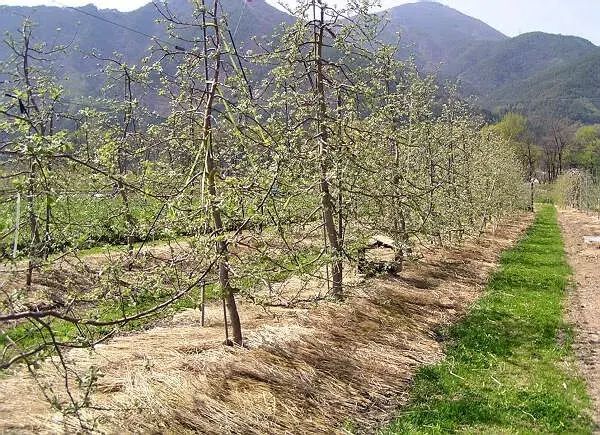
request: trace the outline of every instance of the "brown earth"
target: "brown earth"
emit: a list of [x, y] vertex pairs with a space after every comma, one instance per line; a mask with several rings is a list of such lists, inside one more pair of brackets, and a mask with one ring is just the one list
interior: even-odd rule
[[592, 243], [586, 242], [585, 238], [591, 236], [600, 236], [600, 221], [596, 215], [573, 210], [560, 210], [559, 219], [562, 230], [569, 262], [573, 269], [576, 285], [569, 298], [568, 315], [569, 320], [574, 324], [576, 333], [575, 349], [579, 358], [581, 372], [587, 381], [589, 393], [595, 405], [594, 417], [596, 424], [596, 433], [600, 433], [600, 243]]
[[198, 311], [189, 310], [176, 315], [169, 324], [115, 338], [93, 350], [73, 350], [66, 355], [71, 392], [76, 395], [84, 394], [76, 388], [75, 375], [84, 378], [93, 366], [98, 379], [90, 398], [91, 407], [79, 411], [79, 418], [52, 411], [35, 382], [42, 384], [60, 400], [65, 400], [64, 379], [57, 375], [58, 360], [49, 361], [36, 371], [36, 380], [22, 368], [0, 379], [0, 432], [37, 433], [76, 432], [82, 420], [98, 433], [341, 433], [346, 425], [370, 432], [393, 417], [394, 410], [406, 402], [412, 377], [419, 367], [439, 361], [445, 354], [439, 330], [458, 320], [478, 298], [498, 262], [499, 254], [514, 244], [531, 222], [533, 216], [525, 215], [505, 223], [456, 249], [440, 248], [426, 252], [421, 260], [410, 263], [399, 278], [388, 277], [367, 280], [348, 288], [346, 301], [338, 303], [324, 301], [293, 308], [264, 308], [248, 302], [240, 304], [247, 348], [223, 347], [221, 307], [216, 304], [209, 306], [207, 327], [200, 327]]

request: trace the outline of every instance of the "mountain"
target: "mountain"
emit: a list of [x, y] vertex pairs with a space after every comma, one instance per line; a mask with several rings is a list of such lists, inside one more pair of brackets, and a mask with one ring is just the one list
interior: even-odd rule
[[510, 110], [520, 111], [532, 117], [564, 117], [575, 121], [600, 123], [600, 48], [580, 37], [533, 32], [509, 38], [481, 21], [468, 16], [446, 6], [433, 2], [420, 2], [397, 6], [386, 11], [385, 15], [389, 21], [384, 38], [391, 42], [395, 33], [401, 34], [401, 52], [403, 57], [414, 56], [417, 63], [426, 71], [438, 71], [442, 79], [459, 80], [464, 95], [474, 95], [481, 108], [497, 114]]
[[449, 62], [458, 55], [464, 52], [475, 43], [480, 42], [489, 43], [507, 40], [506, 36], [483, 22], [444, 5], [434, 2], [421, 2], [397, 6], [387, 10], [383, 15], [388, 22], [385, 31], [385, 38], [389, 41], [395, 40], [393, 35], [400, 34], [402, 53], [404, 57], [414, 55], [418, 64], [429, 70], [436, 70], [441, 64]]
[[[106, 57], [117, 53], [122, 54], [125, 61], [133, 63], [138, 62], [149, 53], [149, 49], [153, 44], [152, 36], [168, 41], [165, 25], [156, 22], [161, 16], [154, 5], [149, 4], [126, 14], [113, 9], [99, 9], [92, 5], [76, 8], [52, 7], [47, 6], [25, 7], [0, 6], [0, 32], [14, 34], [19, 31], [25, 18], [29, 19], [35, 25], [34, 42], [45, 42], [52, 45], [59, 44], [70, 45], [68, 55], [60, 58], [59, 73], [66, 81], [65, 85], [73, 95], [96, 95], [102, 81], [96, 76], [99, 70], [99, 61], [89, 55], [93, 52]], [[265, 37], [271, 34], [280, 24], [292, 22], [292, 17], [261, 0], [244, 1], [240, 0], [223, 0], [221, 4], [228, 17], [230, 23], [235, 23], [234, 31], [238, 41], [249, 44], [253, 36]], [[192, 10], [190, 2], [186, 0], [169, 0], [169, 10], [177, 16], [190, 15]], [[0, 44], [0, 61], [8, 59], [12, 53], [6, 44]]]
[[508, 110], [519, 111], [533, 117], [563, 117], [584, 122], [598, 122], [600, 118], [600, 101], [592, 97], [598, 93], [595, 82], [597, 75], [590, 63], [600, 55], [600, 49], [590, 42], [579, 37], [546, 34], [535, 32], [493, 43], [477, 43], [443, 67], [444, 76], [460, 80], [464, 93], [478, 96], [478, 101], [483, 108], [496, 113], [500, 113]]
[[526, 113], [533, 117], [540, 118], [554, 117], [565, 118], [591, 124], [600, 123], [600, 49], [596, 48], [591, 54], [571, 63], [547, 69], [523, 81], [516, 81], [493, 93], [487, 99], [487, 105], [498, 111], [514, 110]]
[[[389, 42], [396, 42], [400, 34], [401, 57], [413, 56], [423, 71], [438, 71], [443, 79], [459, 80], [465, 95], [474, 95], [483, 109], [497, 113], [509, 110], [518, 110], [534, 116], [567, 117], [575, 121], [600, 122], [600, 93], [599, 88], [600, 48], [582, 38], [536, 32], [510, 38], [481, 21], [431, 0], [391, 8], [381, 14], [387, 22], [381, 36]], [[98, 75], [100, 61], [88, 55], [93, 52], [109, 55], [119, 51], [128, 62], [137, 62], [149, 53], [153, 35], [164, 40], [168, 38], [164, 26], [156, 22], [160, 16], [155, 7], [150, 4], [126, 14], [115, 10], [100, 10], [91, 5], [79, 8], [37, 7], [33, 8], [0, 6], [0, 30], [10, 32], [18, 31], [24, 16], [37, 23], [35, 34], [37, 41], [71, 44], [70, 54], [62, 60], [58, 69], [72, 95], [96, 95], [103, 82]], [[222, 4], [238, 45], [252, 49], [252, 36], [267, 38], [281, 23], [291, 23], [294, 18], [262, 0], [223, 0]], [[169, 6], [175, 15], [185, 15], [191, 12], [189, 0], [169, 0]], [[0, 44], [0, 61], [11, 56], [8, 47]]]
[[598, 48], [587, 40], [578, 37], [555, 35], [536, 32], [525, 34], [493, 43], [482, 43], [474, 44], [460, 55], [450, 61], [444, 68], [444, 73], [449, 76], [458, 78], [462, 83], [477, 94], [486, 97], [504, 86], [518, 83], [546, 70], [569, 65], [595, 52]]
[[[148, 36], [152, 35], [166, 40], [164, 25], [155, 22], [160, 15], [151, 3], [132, 12], [124, 13], [114, 10], [97, 9], [93, 4], [79, 8], [39, 7], [18, 7], [0, 6], [0, 30], [11, 33], [17, 32], [25, 16], [37, 25], [34, 34], [37, 41], [43, 41], [67, 44], [75, 40], [71, 52], [62, 62], [60, 69], [69, 80], [68, 88], [76, 95], [94, 95], [101, 83], [94, 76], [98, 71], [98, 62], [88, 56], [93, 51], [107, 56], [118, 51], [128, 62], [137, 62], [147, 54], [152, 42]], [[382, 14], [387, 23], [382, 37], [390, 42], [397, 40], [397, 34], [401, 36], [402, 57], [414, 55], [418, 64], [427, 70], [433, 70], [464, 52], [475, 42], [493, 42], [507, 40], [506, 36], [481, 21], [435, 2], [421, 2], [398, 6], [390, 9]], [[239, 44], [249, 43], [252, 36], [268, 36], [282, 23], [292, 23], [292, 17], [262, 0], [224, 0], [222, 4]], [[190, 0], [170, 0], [168, 4], [171, 11], [178, 15], [190, 14]], [[11, 54], [7, 47], [0, 44], [0, 60], [5, 59]], [[145, 35], [130, 30], [142, 30]]]

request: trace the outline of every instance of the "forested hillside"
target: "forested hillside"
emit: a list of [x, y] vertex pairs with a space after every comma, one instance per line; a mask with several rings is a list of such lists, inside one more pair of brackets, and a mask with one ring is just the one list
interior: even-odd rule
[[[392, 43], [400, 42], [399, 58], [412, 58], [423, 71], [440, 71], [441, 77], [460, 81], [463, 95], [475, 95], [481, 108], [499, 114], [508, 110], [519, 110], [535, 117], [569, 118], [574, 121], [600, 122], [599, 102], [595, 100], [594, 69], [588, 65], [599, 49], [588, 41], [577, 37], [532, 33], [509, 38], [482, 22], [436, 2], [421, 2], [394, 7], [382, 13], [388, 23], [380, 29], [382, 39]], [[99, 10], [90, 5], [77, 10], [54, 7], [21, 8], [1, 6], [0, 27], [10, 31], [17, 30], [26, 15], [39, 26], [35, 36], [39, 41], [69, 43], [71, 53], [62, 58], [60, 71], [69, 81], [67, 88], [75, 97], [97, 95], [103, 82], [96, 72], [98, 61], [90, 54], [107, 55], [117, 52], [123, 55], [124, 60], [135, 62], [148, 55], [153, 37], [166, 38], [165, 29], [155, 21], [161, 18], [155, 7], [151, 4], [125, 14], [114, 10]], [[235, 40], [240, 49], [256, 47], [253, 36], [259, 40], [275, 33], [280, 24], [292, 22], [293, 17], [261, 0], [252, 1], [226, 0], [223, 5]], [[191, 10], [187, 0], [170, 1], [170, 9], [180, 16], [190, 16]], [[8, 59], [11, 51], [4, 44], [0, 48], [0, 59]], [[582, 94], [588, 95], [587, 99], [578, 98]], [[262, 69], [256, 67], [260, 79]], [[570, 97], [558, 99], [557, 94]]]
[[600, 78], [600, 51], [595, 48], [584, 53], [577, 59], [567, 64], [561, 63], [555, 67], [546, 69], [524, 80], [512, 83], [492, 92], [483, 100], [488, 102], [489, 107], [498, 110], [511, 110], [526, 113], [534, 118], [541, 119], [553, 117], [559, 117], [592, 124], [600, 122], [600, 91], [598, 85]]
[[[64, 80], [67, 92], [76, 98], [100, 95], [100, 87], [106, 83], [98, 68], [106, 65], [102, 58], [112, 57], [117, 52], [124, 62], [139, 63], [143, 58], [152, 54], [150, 50], [154, 43], [169, 39], [165, 25], [158, 22], [162, 17], [155, 5], [149, 4], [132, 12], [124, 13], [116, 10], [100, 9], [92, 5], [76, 8], [39, 6], [35, 7], [18, 7], [0, 6], [0, 28], [6, 33], [13, 34], [19, 30], [25, 17], [35, 25], [34, 43], [45, 43], [53, 46], [64, 45], [67, 49], [60, 57], [60, 61], [53, 65], [58, 78]], [[272, 34], [281, 24], [290, 22], [293, 18], [268, 4], [263, 0], [256, 0], [249, 2], [234, 0], [225, 0], [223, 6], [240, 49], [253, 47], [252, 41], [255, 36], [260, 40]], [[192, 13], [191, 3], [187, 0], [174, 0], [169, 2], [168, 10], [181, 19], [189, 19]], [[0, 61], [7, 61], [13, 54], [7, 44], [0, 44]], [[182, 48], [187, 48], [188, 44], [181, 42]]]
[[391, 8], [383, 13], [388, 21], [383, 37], [394, 42], [394, 35], [399, 35], [401, 49], [398, 55], [404, 58], [414, 56], [418, 64], [428, 70], [436, 70], [444, 65], [453, 63], [456, 57], [467, 51], [475, 43], [482, 42], [487, 43], [506, 40], [506, 36], [483, 22], [463, 14], [456, 10], [435, 2], [421, 2], [410, 4], [406, 4]]
[[549, 69], [571, 65], [597, 51], [597, 47], [590, 42], [582, 38], [547, 34], [537, 32], [524, 34], [513, 38], [503, 40], [496, 43], [481, 43], [473, 45], [458, 57], [449, 61], [443, 70], [446, 74], [456, 77], [477, 95], [484, 97], [486, 101], [494, 102], [495, 98], [504, 93], [507, 86], [520, 87], [523, 81]]

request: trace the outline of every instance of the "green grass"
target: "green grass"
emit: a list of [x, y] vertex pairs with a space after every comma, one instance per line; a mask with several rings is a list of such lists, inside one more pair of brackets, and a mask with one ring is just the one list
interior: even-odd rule
[[[52, 199], [52, 219], [50, 223], [51, 244], [47, 247], [51, 253], [61, 253], [70, 249], [90, 249], [90, 253], [103, 252], [109, 245], [126, 245], [128, 235], [138, 242], [146, 239], [149, 232], [150, 240], [171, 240], [196, 234], [196, 228], [202, 228], [204, 220], [184, 219], [174, 207], [163, 210], [161, 201], [130, 194], [129, 207], [135, 224], [132, 229], [126, 220], [126, 209], [121, 198], [105, 191], [105, 196], [99, 198], [76, 195], [61, 194]], [[11, 231], [15, 225], [15, 199], [4, 198], [4, 202], [0, 206], [0, 234], [9, 234], [5, 239], [0, 239], [0, 253], [8, 258], [12, 257], [13, 237]], [[24, 224], [26, 203], [21, 203], [21, 229], [19, 235], [17, 256], [21, 259], [26, 257], [30, 243], [30, 233]], [[36, 214], [42, 219], [46, 212], [44, 199], [36, 202]], [[196, 204], [194, 198], [188, 207], [201, 206]], [[79, 187], [84, 191], [92, 187], [85, 185]], [[72, 184], [69, 190], [77, 190]]]
[[492, 277], [486, 294], [463, 321], [446, 332], [450, 343], [445, 362], [424, 368], [417, 374], [411, 394], [411, 402], [382, 434], [441, 433], [567, 433], [571, 434], [591, 433], [592, 427], [588, 412], [589, 402], [583, 381], [576, 375], [571, 347], [572, 332], [563, 321], [563, 304], [571, 272], [566, 262], [563, 244], [554, 206], [542, 206], [533, 225], [520, 243], [502, 256], [500, 269]]

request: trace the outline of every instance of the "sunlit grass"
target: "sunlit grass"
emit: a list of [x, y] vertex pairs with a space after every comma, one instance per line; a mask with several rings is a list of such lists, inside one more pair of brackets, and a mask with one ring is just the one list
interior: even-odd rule
[[566, 262], [563, 245], [554, 207], [544, 206], [524, 239], [515, 248], [503, 254], [500, 270], [491, 278], [486, 295], [462, 322], [447, 332], [450, 343], [445, 361], [437, 365], [424, 368], [418, 373], [411, 394], [411, 403], [383, 433], [390, 434], [425, 433], [591, 433], [591, 422], [587, 413], [589, 402], [583, 381], [576, 375], [571, 347], [572, 332], [563, 321], [563, 304], [570, 277], [570, 268]]

